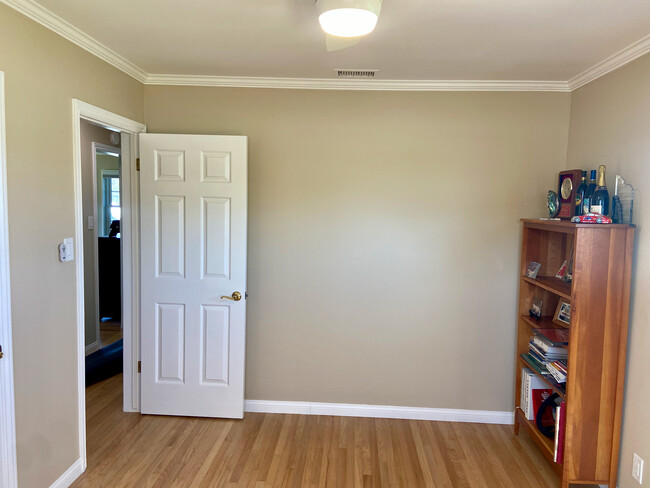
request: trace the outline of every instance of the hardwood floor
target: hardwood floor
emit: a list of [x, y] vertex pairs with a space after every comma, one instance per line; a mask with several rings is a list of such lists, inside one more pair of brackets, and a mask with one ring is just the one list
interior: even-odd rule
[[325, 487], [494, 487], [537, 488], [558, 487], [559, 481], [537, 449], [525, 435], [514, 437], [512, 426], [398, 420], [248, 413], [243, 421], [151, 416], [122, 412], [122, 374], [87, 388], [87, 437], [88, 469], [72, 487]]
[[100, 343], [102, 348], [107, 346], [113, 343], [122, 338], [122, 330], [121, 325], [119, 321], [102, 321], [100, 324]]

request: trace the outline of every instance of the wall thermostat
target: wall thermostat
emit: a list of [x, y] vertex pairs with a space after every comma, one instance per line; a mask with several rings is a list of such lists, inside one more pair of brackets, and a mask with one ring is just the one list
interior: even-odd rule
[[59, 244], [58, 248], [59, 252], [59, 258], [60, 262], [66, 262], [70, 261], [74, 259], [74, 247], [73, 238], [65, 238], [63, 242]]

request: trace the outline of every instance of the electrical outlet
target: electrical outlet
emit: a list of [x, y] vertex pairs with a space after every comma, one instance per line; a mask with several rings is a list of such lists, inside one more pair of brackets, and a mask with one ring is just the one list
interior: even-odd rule
[[643, 464], [644, 460], [635, 453], [634, 452], [633, 464], [633, 468], [632, 477], [642, 485], [643, 469]]

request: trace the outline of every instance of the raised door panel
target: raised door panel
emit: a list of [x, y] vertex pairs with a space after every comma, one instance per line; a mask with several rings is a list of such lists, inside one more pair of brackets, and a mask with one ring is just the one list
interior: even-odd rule
[[184, 352], [185, 332], [185, 307], [181, 304], [157, 304], [156, 345], [156, 381], [161, 382], [184, 383], [185, 356]]
[[230, 278], [230, 246], [231, 242], [230, 227], [230, 198], [202, 197], [202, 247], [201, 252], [203, 277], [209, 277]]
[[157, 276], [180, 277], [185, 277], [185, 199], [181, 196], [162, 196], [156, 195], [156, 214], [154, 234], [156, 241], [155, 251], [157, 259]]
[[201, 382], [207, 384], [212, 384], [227, 385], [229, 376], [230, 348], [230, 308], [226, 306], [202, 306], [202, 355]]

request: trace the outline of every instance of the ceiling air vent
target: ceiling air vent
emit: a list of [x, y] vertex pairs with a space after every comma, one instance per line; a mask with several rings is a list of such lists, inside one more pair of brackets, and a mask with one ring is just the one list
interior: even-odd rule
[[340, 69], [336, 69], [337, 74], [338, 78], [351, 78], [370, 79], [374, 79], [376, 74], [379, 70], [362, 70]]

